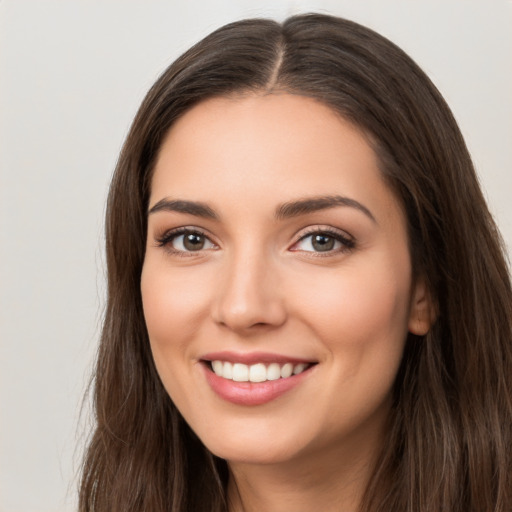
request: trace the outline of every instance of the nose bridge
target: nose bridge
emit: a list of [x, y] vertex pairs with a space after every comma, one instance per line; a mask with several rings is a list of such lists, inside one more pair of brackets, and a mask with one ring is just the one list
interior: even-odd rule
[[278, 270], [275, 263], [264, 247], [258, 247], [253, 244], [248, 243], [233, 249], [225, 259], [220, 278], [221, 282], [218, 291], [214, 308], [216, 321], [234, 330], [245, 330], [258, 325], [277, 326], [284, 322], [286, 316], [283, 299], [280, 294]]

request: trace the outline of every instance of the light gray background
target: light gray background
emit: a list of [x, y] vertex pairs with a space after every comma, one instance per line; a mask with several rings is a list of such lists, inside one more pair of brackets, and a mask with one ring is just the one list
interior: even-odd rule
[[258, 0], [102, 1], [4, 0], [0, 2], [0, 216], [1, 234], [0, 273], [0, 429], [0, 512], [50, 512], [75, 510], [75, 478], [84, 437], [87, 432], [87, 408], [79, 421], [80, 407], [98, 338], [104, 292], [102, 219], [108, 182], [128, 126], [146, 90], [162, 70], [188, 46], [222, 24], [244, 17], [261, 16], [283, 19], [286, 15], [314, 10], [333, 13], [367, 24], [399, 44], [426, 70], [448, 100], [462, 128], [493, 211], [508, 244], [512, 247], [512, 4], [510, 0], [456, 0], [294, 1]]

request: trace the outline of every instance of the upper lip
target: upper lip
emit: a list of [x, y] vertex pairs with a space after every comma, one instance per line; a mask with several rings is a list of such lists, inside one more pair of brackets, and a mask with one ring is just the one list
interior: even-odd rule
[[264, 352], [244, 352], [220, 351], [218, 352], [211, 352], [203, 355], [200, 359], [204, 361], [216, 361], [214, 360], [227, 361], [233, 363], [240, 363], [248, 365], [259, 363], [276, 363], [280, 364], [291, 363], [295, 364], [306, 363], [312, 363], [317, 362], [312, 360], [294, 356]]

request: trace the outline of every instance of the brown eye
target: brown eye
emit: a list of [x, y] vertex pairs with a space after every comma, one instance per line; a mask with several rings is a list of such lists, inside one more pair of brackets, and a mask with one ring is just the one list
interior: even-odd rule
[[350, 250], [355, 247], [355, 243], [354, 239], [350, 238], [341, 232], [318, 230], [305, 235], [304, 235], [290, 250], [314, 253], [332, 253], [334, 254]]
[[332, 250], [335, 245], [335, 240], [333, 237], [323, 234], [318, 234], [313, 236], [312, 237], [311, 244], [314, 249], [319, 252], [328, 251]]
[[177, 232], [172, 232], [167, 234], [158, 240], [160, 246], [168, 248], [171, 252], [178, 253], [185, 253], [198, 252], [204, 250], [213, 249], [217, 246], [205, 235], [198, 231], [184, 229]]
[[205, 245], [205, 239], [204, 235], [202, 235], [195, 233], [191, 233], [183, 235], [183, 245], [186, 250], [191, 251], [195, 251], [203, 249]]

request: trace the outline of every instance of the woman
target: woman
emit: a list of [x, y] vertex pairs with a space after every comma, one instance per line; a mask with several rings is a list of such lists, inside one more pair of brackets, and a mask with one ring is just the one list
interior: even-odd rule
[[281, 510], [410, 511], [509, 511], [512, 506], [512, 398], [512, 290], [500, 238], [483, 198], [468, 152], [448, 107], [428, 78], [401, 50], [382, 37], [356, 23], [321, 15], [295, 16], [282, 23], [251, 19], [221, 28], [190, 49], [161, 76], [145, 98], [124, 145], [111, 186], [107, 212], [108, 303], [95, 378], [96, 429], [84, 462], [80, 510], [223, 511]]

